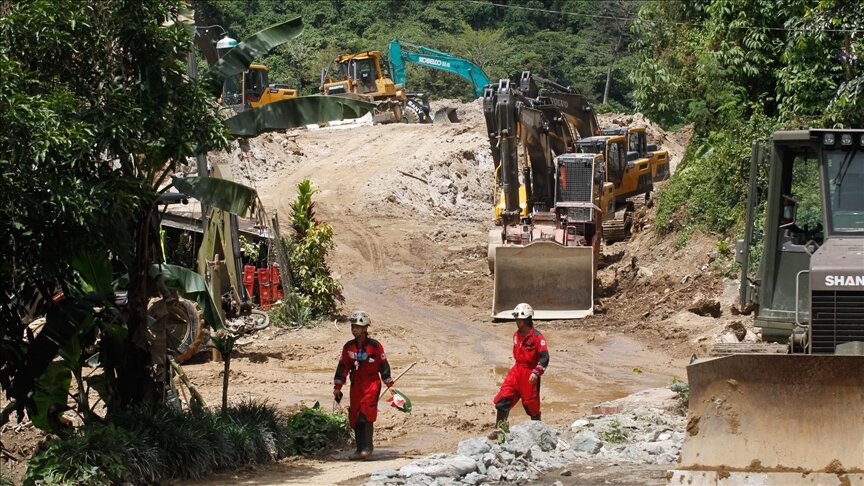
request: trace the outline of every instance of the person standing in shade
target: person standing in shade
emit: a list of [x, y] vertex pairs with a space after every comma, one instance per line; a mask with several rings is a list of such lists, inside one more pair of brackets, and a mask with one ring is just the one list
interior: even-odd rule
[[393, 384], [390, 368], [382, 345], [376, 340], [371, 338], [368, 333], [371, 320], [367, 313], [362, 311], [355, 311], [349, 318], [353, 339], [347, 342], [343, 347], [334, 378], [334, 398], [338, 404], [344, 395], [341, 390], [349, 374], [351, 379], [349, 417], [349, 424], [354, 431], [357, 448], [354, 454], [350, 456], [350, 460], [364, 460], [370, 456], [373, 451], [373, 443], [374, 423], [377, 417], [377, 405], [381, 390], [382, 380], [389, 389]]

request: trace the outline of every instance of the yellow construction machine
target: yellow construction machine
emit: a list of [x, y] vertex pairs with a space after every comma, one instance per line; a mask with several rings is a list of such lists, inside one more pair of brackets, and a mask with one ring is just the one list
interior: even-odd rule
[[[763, 339], [787, 343], [787, 354], [753, 353], [754, 345], [748, 345], [747, 351], [693, 362], [687, 369], [690, 388], [688, 425], [678, 471], [671, 471], [669, 484], [864, 485], [864, 130], [832, 129], [778, 131], [766, 142], [755, 142], [751, 158], [749, 194], [744, 236], [736, 246], [736, 258], [742, 266], [740, 297], [742, 306], [755, 307], [754, 323], [763, 329]], [[750, 272], [751, 258], [761, 246], [756, 274]]]
[[[494, 276], [493, 317], [497, 319], [512, 319], [511, 311], [519, 302], [529, 302], [535, 310], [534, 317], [540, 319], [582, 318], [593, 312], [593, 288], [601, 237], [600, 224], [612, 197], [612, 185], [604, 182], [602, 156], [598, 154], [577, 154], [573, 146], [579, 137], [594, 134], [598, 128], [595, 114], [585, 98], [560, 85], [524, 72], [517, 89], [507, 78], [487, 87], [484, 94], [484, 111], [495, 168], [495, 192], [498, 202], [495, 206], [495, 228], [488, 233], [488, 264]], [[551, 87], [539, 90], [535, 81]]]
[[601, 135], [614, 135], [626, 137], [626, 148], [629, 159], [634, 152], [639, 159], [648, 158], [653, 182], [658, 182], [666, 180], [671, 176], [669, 163], [670, 163], [669, 153], [665, 150], [660, 150], [656, 144], [648, 143], [647, 127], [615, 127], [601, 129]]
[[614, 207], [608, 209], [615, 215], [603, 223], [603, 237], [607, 244], [628, 239], [631, 233], [634, 205], [630, 198], [641, 195], [648, 197], [653, 190], [653, 182], [669, 179], [669, 152], [657, 150], [657, 145], [647, 143], [647, 135], [644, 127], [628, 128], [618, 128], [602, 129], [599, 135], [583, 138], [576, 143], [576, 151], [580, 153], [602, 154], [605, 164], [605, 181], [613, 183]]
[[404, 122], [409, 123], [431, 123], [427, 97], [423, 94], [407, 93], [402, 85], [397, 85], [384, 72], [381, 65], [381, 52], [372, 50], [359, 53], [342, 55], [334, 59], [328, 67], [322, 70], [320, 90], [324, 96], [343, 96], [374, 103], [378, 106], [373, 114], [373, 122], [378, 123]]
[[274, 102], [298, 97], [297, 90], [283, 85], [269, 82], [269, 67], [259, 64], [251, 64], [247, 70], [236, 77], [225, 81], [223, 88], [222, 104], [232, 108], [236, 111], [241, 111], [252, 108], [256, 108]]

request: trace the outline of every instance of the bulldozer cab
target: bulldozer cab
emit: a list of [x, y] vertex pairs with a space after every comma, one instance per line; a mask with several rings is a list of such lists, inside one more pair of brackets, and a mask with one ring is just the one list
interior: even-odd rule
[[[742, 267], [741, 305], [757, 304], [756, 325], [763, 328], [763, 337], [784, 342], [796, 331], [793, 342], [808, 342], [808, 350], [822, 354], [834, 352], [836, 345], [854, 337], [864, 340], [864, 324], [858, 329], [842, 330], [831, 337], [823, 336], [822, 321], [826, 315], [821, 306], [832, 305], [836, 297], [822, 292], [845, 289], [827, 283], [845, 275], [853, 276], [849, 290], [864, 289], [864, 282], [856, 282], [858, 275], [864, 280], [864, 258], [850, 256], [845, 268], [837, 260], [843, 251], [836, 245], [841, 242], [846, 247], [864, 245], [864, 138], [864, 131], [837, 132], [822, 130], [776, 132], [769, 142], [755, 144], [751, 165], [751, 177], [744, 239], [738, 241], [737, 258]], [[751, 273], [752, 262], [756, 256], [752, 249], [761, 244], [758, 269]], [[846, 309], [864, 318], [864, 308]], [[759, 182], [767, 175], [768, 187], [761, 187]], [[823, 276], [820, 267], [835, 268]], [[864, 301], [864, 293], [858, 299]]]
[[[366, 51], [361, 53], [344, 55], [337, 57], [330, 66], [322, 71], [321, 92], [326, 95], [353, 94], [369, 98], [374, 98], [397, 95], [395, 85], [384, 73], [381, 66], [381, 55], [379, 51]], [[335, 73], [330, 71], [335, 63]]]
[[223, 85], [223, 105], [231, 107], [238, 111], [250, 108], [255, 108], [273, 102], [297, 97], [297, 91], [282, 85], [271, 85], [269, 81], [269, 67], [259, 64], [251, 64], [246, 71], [232, 78], [226, 79]]

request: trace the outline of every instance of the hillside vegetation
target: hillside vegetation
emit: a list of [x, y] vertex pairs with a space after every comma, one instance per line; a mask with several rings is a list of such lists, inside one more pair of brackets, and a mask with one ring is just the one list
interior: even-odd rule
[[[471, 60], [485, 70], [490, 80], [516, 76], [524, 70], [573, 86], [597, 102], [602, 102], [608, 71], [612, 67], [609, 100], [617, 108], [632, 109], [631, 86], [627, 76], [635, 66], [627, 47], [634, 39], [628, 27], [641, 2], [630, 1], [534, 0], [519, 2], [395, 0], [341, 0], [337, 1], [265, 0], [239, 2], [232, 0], [195, 0], [197, 25], [219, 24], [239, 39], [295, 15], [303, 16], [304, 32], [297, 40], [279, 48], [259, 61], [271, 67], [271, 79], [298, 87], [306, 94], [317, 92], [321, 70], [338, 55], [369, 50], [386, 52], [389, 41], [395, 38], [405, 43], [425, 46]], [[473, 97], [469, 83], [455, 74], [408, 64], [409, 90], [429, 93], [431, 98], [461, 98], [466, 101]]]

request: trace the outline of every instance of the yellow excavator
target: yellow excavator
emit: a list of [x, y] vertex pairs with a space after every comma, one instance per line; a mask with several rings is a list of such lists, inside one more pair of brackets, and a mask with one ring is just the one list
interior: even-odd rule
[[[612, 184], [604, 182], [602, 154], [575, 153], [574, 144], [581, 137], [596, 133], [598, 129], [596, 116], [586, 99], [568, 88], [524, 71], [518, 88], [506, 79], [486, 87], [484, 94], [484, 112], [495, 168], [495, 192], [498, 202], [495, 206], [495, 228], [489, 231], [488, 248], [489, 266], [494, 275], [493, 319], [512, 319], [511, 310], [520, 302], [531, 303], [537, 319], [561, 319], [585, 317], [593, 312], [593, 289], [601, 237], [600, 224], [612, 199]], [[548, 87], [539, 90], [536, 80]]]
[[375, 103], [376, 107], [373, 117], [374, 123], [391, 123], [395, 122], [416, 123], [431, 123], [427, 95], [407, 93], [402, 85], [397, 85], [383, 72], [380, 51], [372, 51], [342, 55], [334, 59], [321, 73], [320, 92], [326, 96], [342, 96]]
[[226, 80], [223, 87], [222, 104], [237, 111], [255, 108], [274, 102], [298, 97], [297, 90], [282, 84], [269, 83], [269, 67], [259, 64], [251, 64], [247, 70], [235, 78]]
[[[763, 340], [786, 343], [786, 353], [754, 353], [754, 344], [732, 355], [696, 361], [686, 368], [690, 387], [688, 425], [678, 469], [667, 475], [671, 484], [864, 485], [864, 130], [836, 129], [778, 131], [766, 142], [755, 142], [751, 156], [749, 193], [744, 236], [736, 245], [736, 258], [742, 266], [740, 304], [755, 309], [754, 321], [763, 331]], [[755, 274], [750, 271], [751, 257], [758, 250], [760, 256]]]

